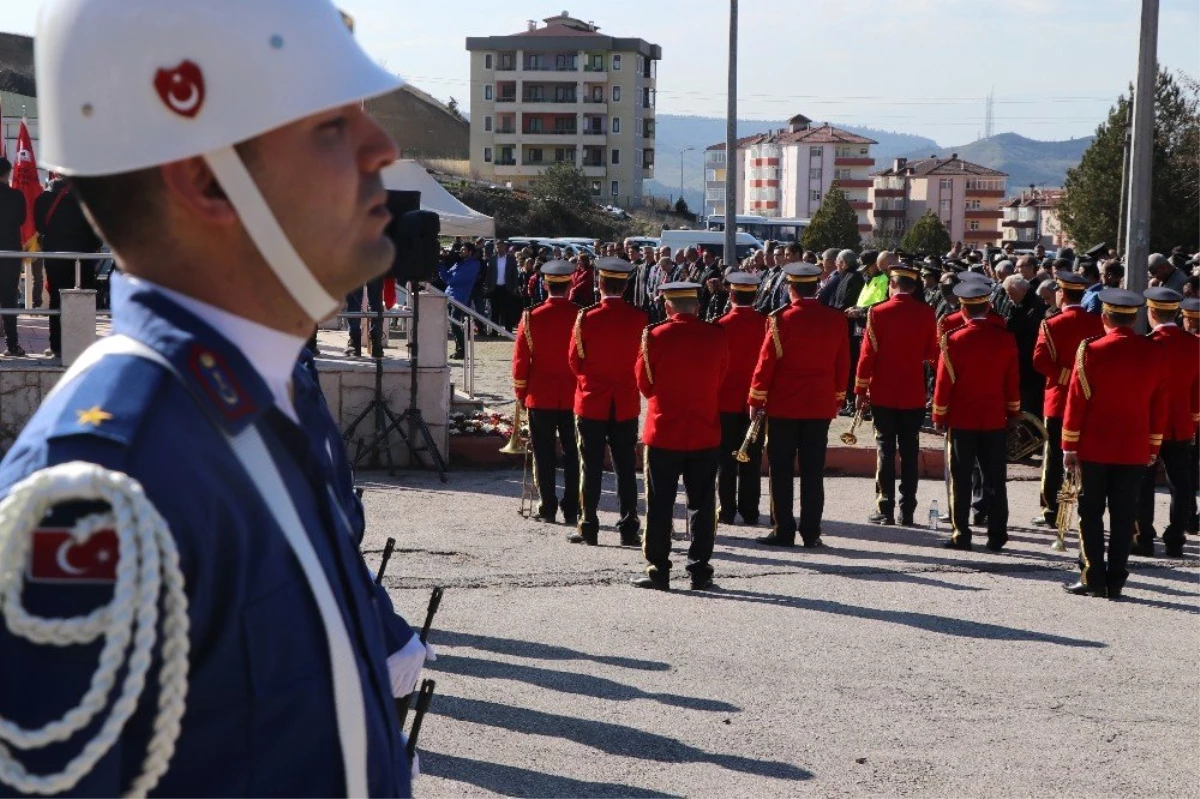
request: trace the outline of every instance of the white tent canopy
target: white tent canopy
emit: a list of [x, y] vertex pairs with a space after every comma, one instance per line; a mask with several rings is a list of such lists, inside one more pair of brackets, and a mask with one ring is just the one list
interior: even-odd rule
[[482, 214], [466, 206], [442, 187], [420, 164], [412, 160], [400, 160], [381, 170], [384, 187], [389, 190], [419, 191], [421, 195], [420, 209], [437, 213], [440, 219], [442, 236], [493, 237], [495, 229], [493, 218]]

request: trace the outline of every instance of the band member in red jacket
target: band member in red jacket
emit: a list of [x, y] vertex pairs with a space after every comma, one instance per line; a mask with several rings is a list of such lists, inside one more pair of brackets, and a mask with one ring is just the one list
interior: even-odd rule
[[[1121, 289], [1106, 289], [1099, 294], [1106, 335], [1080, 343], [1070, 381], [1062, 433], [1065, 469], [1078, 471], [1081, 486], [1078, 501], [1081, 576], [1078, 582], [1064, 587], [1071, 594], [1120, 598], [1128, 574], [1126, 565], [1135, 528], [1138, 491], [1146, 467], [1157, 459], [1167, 421], [1166, 358], [1163, 346], [1135, 332], [1137, 311], [1145, 302], [1141, 295]], [[1107, 566], [1105, 560], [1103, 515], [1107, 504], [1110, 531]]]
[[730, 288], [729, 301], [733, 307], [715, 322], [726, 331], [729, 342], [730, 363], [718, 397], [722, 433], [718, 478], [719, 522], [731, 525], [735, 523], [735, 514], [739, 514], [744, 522], [751, 525], [758, 524], [761, 492], [761, 467], [764, 436], [761, 431], [748, 448], [749, 462], [739, 463], [733, 455], [742, 445], [750, 424], [747, 400], [751, 381], [767, 328], [767, 318], [756, 310], [754, 306], [761, 278], [756, 273], [732, 272], [725, 278]]
[[1042, 321], [1033, 357], [1033, 367], [1046, 378], [1043, 412], [1047, 436], [1042, 465], [1040, 502], [1041, 513], [1031, 521], [1034, 526], [1050, 529], [1057, 528], [1058, 496], [1063, 482], [1062, 448], [1061, 443], [1063, 418], [1070, 378], [1079, 344], [1086, 339], [1103, 335], [1104, 327], [1099, 315], [1086, 312], [1081, 305], [1083, 295], [1088, 286], [1088, 279], [1074, 272], [1063, 272], [1058, 275], [1056, 299], [1061, 312]]
[[855, 383], [857, 407], [871, 409], [878, 451], [876, 476], [877, 508], [868, 521], [877, 524], [895, 524], [895, 458], [898, 447], [901, 461], [900, 504], [901, 524], [913, 526], [919, 475], [919, 434], [926, 403], [925, 364], [937, 362], [936, 316], [932, 308], [913, 294], [918, 286], [919, 270], [910, 264], [900, 263], [889, 268], [891, 298], [868, 309], [865, 335], [859, 358]]
[[[767, 446], [774, 528], [772, 534], [755, 540], [771, 546], [793, 547], [798, 528], [804, 547], [820, 547], [824, 497], [823, 476], [830, 423], [844, 401], [849, 375], [849, 346], [844, 313], [821, 304], [816, 297], [821, 267], [801, 262], [784, 267], [791, 304], [771, 314], [749, 392], [749, 404], [754, 411], [765, 409], [767, 420]], [[800, 514], [798, 523], [793, 514], [793, 463], [798, 451], [800, 462]]]
[[[1169, 521], [1162, 535], [1167, 557], [1182, 557], [1185, 532], [1189, 527], [1196, 508], [1195, 486], [1192, 482], [1191, 450], [1200, 420], [1200, 338], [1187, 333], [1176, 324], [1183, 296], [1165, 286], [1145, 290], [1149, 321], [1154, 327], [1148, 338], [1160, 345], [1165, 354], [1168, 379], [1165, 384], [1167, 413], [1163, 440], [1159, 455], [1163, 465], [1171, 498]], [[1148, 467], [1142, 481], [1138, 518], [1131, 555], [1154, 556], [1154, 497], [1158, 468], [1156, 463]]]
[[642, 332], [648, 321], [647, 314], [621, 299], [632, 267], [629, 263], [617, 258], [604, 258], [597, 261], [601, 302], [580, 311], [576, 319], [569, 349], [570, 366], [576, 378], [574, 404], [581, 465], [581, 515], [577, 534], [570, 536], [571, 543], [597, 544], [599, 527], [597, 511], [600, 496], [605, 446], [609, 449], [616, 478], [619, 509], [618, 529], [623, 546], [640, 545], [636, 476], [636, 448], [640, 400], [634, 370]]
[[[518, 325], [512, 360], [512, 377], [518, 404], [528, 409], [529, 445], [532, 449], [534, 481], [541, 500], [534, 519], [553, 523], [560, 507], [566, 524], [574, 527], [579, 517], [579, 463], [576, 443], [573, 407], [576, 380], [568, 359], [573, 327], [579, 310], [567, 297], [571, 284], [573, 267], [568, 261], [550, 261], [542, 267], [542, 273], [548, 294], [547, 300], [536, 307], [525, 311]], [[559, 444], [563, 452], [564, 491], [561, 502], [556, 497], [556, 465]]]
[[982, 474], [982, 483], [992, 489], [987, 514], [988, 549], [999, 551], [1007, 542], [1007, 486], [1006, 435], [1008, 423], [1020, 416], [1019, 365], [1015, 338], [1005, 329], [989, 322], [990, 292], [982, 281], [968, 280], [959, 283], [953, 291], [960, 301], [960, 311], [967, 321], [964, 326], [942, 337], [940, 344], [941, 352], [933, 400], [933, 421], [936, 429], [947, 431], [950, 464], [952, 537], [944, 545], [949, 548], [971, 550], [970, 511], [972, 471], [977, 461]]
[[698, 318], [700, 284], [675, 281], [661, 286], [668, 319], [644, 330], [636, 363], [637, 385], [648, 401], [643, 441], [645, 448], [644, 473], [647, 497], [646, 523], [643, 552], [648, 564], [645, 576], [633, 580], [638, 587], [667, 590], [669, 586], [672, 517], [680, 478], [684, 481], [692, 537], [687, 568], [694, 591], [711, 587], [713, 570], [709, 563], [714, 547], [716, 524], [715, 488], [721, 432], [717, 398], [728, 367], [729, 357], [726, 330]]

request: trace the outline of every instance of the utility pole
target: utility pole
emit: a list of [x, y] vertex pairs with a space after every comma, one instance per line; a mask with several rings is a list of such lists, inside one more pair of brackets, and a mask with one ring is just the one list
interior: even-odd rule
[[1121, 183], [1118, 216], [1118, 226], [1116, 248], [1120, 255], [1128, 254], [1124, 244], [1125, 217], [1127, 210], [1129, 167], [1130, 145], [1130, 134], [1129, 127], [1130, 119], [1127, 115], [1123, 131], [1123, 141], [1121, 175]]
[[[1159, 0], [1142, 0], [1142, 7], [1137, 78], [1133, 98], [1133, 117], [1130, 162], [1130, 193], [1127, 226], [1126, 267], [1126, 287], [1140, 294], [1147, 288], [1147, 265], [1149, 248], [1154, 112], [1157, 71], [1157, 37], [1159, 14]], [[1145, 332], [1145, 314], [1141, 313], [1138, 328]]]
[[729, 42], [728, 51], [727, 126], [726, 138], [725, 213], [724, 260], [727, 266], [734, 266], [738, 264], [736, 252], [736, 193], [738, 168], [736, 143], [737, 137], [737, 55], [738, 33], [738, 0], [730, 0]]
[[684, 153], [695, 150], [695, 147], [689, 147], [680, 151], [680, 191], [679, 196], [682, 200], [684, 191], [684, 158], [683, 160]]

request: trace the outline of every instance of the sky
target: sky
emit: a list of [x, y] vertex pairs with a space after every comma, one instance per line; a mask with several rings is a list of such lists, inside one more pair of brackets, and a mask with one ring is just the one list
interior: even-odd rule
[[[994, 92], [995, 133], [1012, 131], [1040, 141], [1089, 136], [1133, 78], [1136, 68], [1141, 3], [1136, 0], [739, 0], [739, 118], [777, 120], [801, 113], [818, 122], [844, 123], [928, 136], [944, 147], [974, 141], [983, 132], [987, 93]], [[729, 4], [723, 0], [555, 0], [540, 3], [457, 0], [430, 4], [384, 0], [341, 0], [340, 5], [357, 20], [357, 36], [377, 60], [442, 101], [454, 96], [468, 110], [470, 77], [465, 37], [513, 34], [525, 30], [529, 18], [541, 20], [567, 9], [575, 17], [596, 22], [603, 34], [646, 39], [663, 47], [658, 72], [658, 113], [725, 117]], [[1196, 0], [1161, 0], [1158, 49], [1160, 64], [1200, 78], [1200, 5]], [[33, 35], [37, 3], [6, 2], [0, 28]]]

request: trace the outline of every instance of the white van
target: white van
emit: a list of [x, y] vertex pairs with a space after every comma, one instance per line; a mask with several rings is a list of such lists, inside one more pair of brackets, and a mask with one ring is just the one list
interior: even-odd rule
[[[706, 252], [712, 252], [719, 258], [724, 258], [725, 232], [702, 230], [663, 230], [660, 239], [660, 246], [670, 247], [673, 255], [677, 250], [692, 247], [702, 248]], [[735, 240], [737, 263], [756, 251], [763, 249], [762, 243], [750, 234], [738, 231]], [[725, 259], [727, 264], [731, 265], [730, 259]]]

